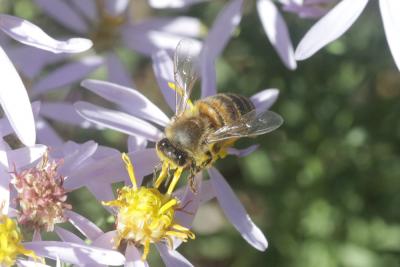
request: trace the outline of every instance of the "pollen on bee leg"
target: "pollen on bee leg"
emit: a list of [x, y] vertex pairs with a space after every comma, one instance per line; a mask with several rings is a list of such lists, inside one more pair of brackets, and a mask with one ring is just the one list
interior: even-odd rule
[[177, 168], [175, 172], [172, 180], [168, 188], [167, 193], [169, 195], [171, 195], [176, 186], [183, 171], [183, 168]]

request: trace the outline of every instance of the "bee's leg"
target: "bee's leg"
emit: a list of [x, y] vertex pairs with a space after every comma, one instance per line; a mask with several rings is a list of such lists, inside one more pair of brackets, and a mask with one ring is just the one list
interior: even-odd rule
[[196, 194], [197, 192], [195, 178], [195, 176], [197, 172], [196, 173], [196, 168], [195, 166], [191, 166], [190, 171], [188, 178], [190, 188], [192, 192]]
[[183, 168], [177, 168], [175, 172], [174, 173], [172, 180], [168, 188], [167, 193], [169, 195], [171, 195], [175, 187], [178, 182], [181, 175], [183, 171]]
[[228, 148], [232, 147], [233, 143], [234, 142], [228, 142], [224, 144], [223, 144], [220, 149], [218, 153], [216, 154], [215, 155], [215, 159], [219, 158], [223, 159], [224, 158], [228, 155]]
[[167, 176], [168, 175], [169, 165], [168, 163], [164, 162], [162, 166], [162, 167], [161, 171], [157, 179], [154, 184], [154, 187], [157, 188], [160, 186]]
[[214, 157], [211, 151], [210, 150], [205, 153], [207, 158], [203, 161], [201, 165], [203, 167], [201, 168], [206, 168], [207, 166], [213, 162], [214, 158]]

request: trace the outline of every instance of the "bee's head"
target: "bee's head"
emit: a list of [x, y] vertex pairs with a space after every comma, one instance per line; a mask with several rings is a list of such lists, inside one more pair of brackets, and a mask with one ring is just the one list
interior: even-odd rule
[[161, 159], [165, 159], [168, 160], [174, 164], [178, 167], [184, 167], [188, 165], [189, 161], [189, 157], [187, 153], [173, 145], [167, 138], [162, 139], [156, 143], [156, 148], [157, 152]]

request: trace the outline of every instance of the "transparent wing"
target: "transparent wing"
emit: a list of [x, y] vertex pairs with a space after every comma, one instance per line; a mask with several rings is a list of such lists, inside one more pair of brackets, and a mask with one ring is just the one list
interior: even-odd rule
[[200, 49], [198, 44], [192, 40], [186, 39], [182, 39], [178, 44], [175, 52], [174, 59], [174, 74], [176, 97], [176, 107], [175, 114], [176, 116], [180, 115], [184, 111], [185, 111], [193, 88], [195, 83], [198, 78], [198, 57]]
[[207, 142], [211, 143], [232, 138], [247, 137], [255, 136], [264, 134], [272, 131], [276, 129], [281, 126], [283, 122], [283, 118], [278, 114], [274, 112], [270, 111], [265, 111], [256, 115], [256, 110], [254, 110], [244, 115], [243, 115], [241, 119], [237, 121], [230, 125], [225, 126], [218, 129], [207, 138]]

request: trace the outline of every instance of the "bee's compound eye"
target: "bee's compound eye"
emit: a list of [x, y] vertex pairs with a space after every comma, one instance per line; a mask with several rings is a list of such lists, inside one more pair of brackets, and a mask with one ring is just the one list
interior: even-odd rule
[[183, 166], [187, 163], [186, 162], [187, 159], [185, 154], [181, 152], [178, 152], [176, 155], [177, 162], [179, 166]]
[[161, 148], [165, 148], [169, 147], [169, 143], [168, 139], [165, 138], [163, 139], [158, 142], [158, 146]]

